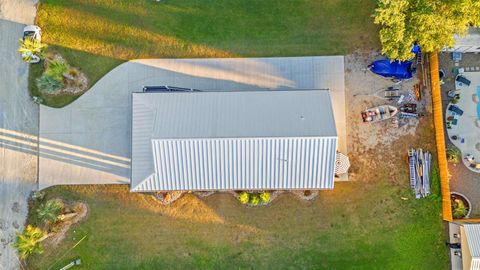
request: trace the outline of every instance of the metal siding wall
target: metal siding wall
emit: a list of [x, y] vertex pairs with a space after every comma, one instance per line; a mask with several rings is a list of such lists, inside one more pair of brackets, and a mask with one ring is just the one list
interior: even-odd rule
[[333, 188], [333, 180], [337, 138], [324, 138], [312, 137], [310, 138], [253, 138], [231, 139], [194, 139], [152, 140], [152, 146], [155, 160], [156, 176], [147, 179], [153, 183], [144, 183], [138, 189], [169, 190], [214, 190], [237, 189], [241, 190], [250, 189], [326, 189]]
[[464, 230], [467, 237], [468, 246], [472, 257], [476, 257], [479, 258], [480, 256], [480, 224], [464, 224]]

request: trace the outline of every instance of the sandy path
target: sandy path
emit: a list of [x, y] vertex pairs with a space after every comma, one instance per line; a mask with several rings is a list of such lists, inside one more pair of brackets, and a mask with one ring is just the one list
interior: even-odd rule
[[16, 51], [18, 46], [18, 39], [21, 38], [24, 25], [33, 23], [35, 13], [34, 2], [30, 0], [0, 0], [0, 59], [2, 63], [0, 67], [0, 207], [0, 270], [21, 269], [16, 253], [11, 244], [15, 237], [15, 233], [22, 230], [27, 216], [27, 198], [31, 191], [36, 188], [37, 156], [35, 144], [38, 133], [38, 107], [31, 102], [28, 92], [28, 67], [21, 59]]

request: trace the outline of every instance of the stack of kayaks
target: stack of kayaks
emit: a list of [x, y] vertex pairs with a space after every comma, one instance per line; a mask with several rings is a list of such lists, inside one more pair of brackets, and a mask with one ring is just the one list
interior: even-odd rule
[[430, 183], [431, 161], [431, 153], [424, 151], [421, 149], [415, 149], [411, 148], [408, 153], [409, 170], [410, 178], [410, 187], [414, 190], [416, 198], [418, 199], [423, 197], [427, 197], [430, 193]]

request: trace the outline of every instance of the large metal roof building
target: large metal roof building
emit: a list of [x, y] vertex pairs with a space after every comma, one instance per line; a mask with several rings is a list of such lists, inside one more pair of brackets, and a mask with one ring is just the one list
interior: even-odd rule
[[181, 191], [206, 190], [280, 190], [303, 189], [332, 189], [334, 184], [334, 169], [337, 144], [337, 135], [329, 90], [271, 90], [267, 91], [189, 92], [132, 93], [132, 164], [131, 191], [143, 192], [183, 190]]

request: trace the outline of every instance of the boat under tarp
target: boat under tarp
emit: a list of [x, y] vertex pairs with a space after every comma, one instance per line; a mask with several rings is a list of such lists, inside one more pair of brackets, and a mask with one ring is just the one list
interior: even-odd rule
[[373, 62], [369, 65], [369, 69], [374, 73], [384, 77], [389, 77], [398, 79], [402, 80], [409, 79], [413, 77], [412, 72], [412, 61], [402, 61], [404, 62], [396, 61], [391, 62], [389, 59], [384, 59], [382, 60], [378, 60]]

